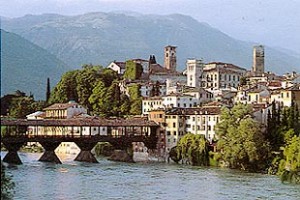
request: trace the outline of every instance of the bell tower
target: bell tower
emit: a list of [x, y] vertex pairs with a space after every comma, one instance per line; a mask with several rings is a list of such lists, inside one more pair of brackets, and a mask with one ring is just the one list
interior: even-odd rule
[[258, 45], [260, 46], [254, 46], [253, 49], [253, 60], [252, 73], [253, 71], [255, 75], [260, 76], [264, 73], [264, 46], [262, 45]]
[[165, 68], [170, 70], [171, 72], [175, 72], [176, 70], [177, 61], [176, 54], [176, 46], [173, 46], [169, 45], [165, 47], [164, 54], [164, 66]]

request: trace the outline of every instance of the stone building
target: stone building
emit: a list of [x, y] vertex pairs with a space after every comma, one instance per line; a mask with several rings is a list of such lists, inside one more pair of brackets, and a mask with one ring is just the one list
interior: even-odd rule
[[176, 46], [173, 46], [169, 45], [165, 47], [164, 52], [164, 68], [165, 68], [171, 71], [172, 72], [176, 72], [177, 63], [176, 50]]
[[253, 49], [253, 59], [252, 72], [253, 72], [255, 76], [262, 76], [260, 75], [264, 74], [264, 46], [260, 45], [258, 46], [254, 46]]

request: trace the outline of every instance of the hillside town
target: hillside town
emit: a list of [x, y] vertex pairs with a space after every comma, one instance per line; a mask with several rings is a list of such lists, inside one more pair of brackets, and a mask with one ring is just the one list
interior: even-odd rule
[[[268, 115], [272, 110], [272, 103], [280, 107], [289, 107], [293, 104], [300, 105], [300, 76], [297, 72], [281, 75], [277, 75], [269, 71], [265, 72], [264, 46], [253, 46], [253, 65], [251, 71], [231, 63], [215, 62], [206, 63], [199, 59], [187, 59], [185, 71], [181, 72], [177, 70], [176, 46], [166, 46], [164, 50], [164, 64], [160, 65], [156, 61], [155, 55], [150, 55], [149, 60], [141, 59], [131, 59], [135, 67], [142, 66], [142, 72], [139, 77], [132, 79], [121, 78], [119, 85], [121, 93], [130, 96], [129, 88], [133, 84], [138, 85], [139, 91], [142, 98], [140, 114], [127, 118], [129, 124], [132, 119], [152, 121], [161, 127], [157, 133], [158, 140], [156, 151], [151, 153], [141, 142], [132, 143], [136, 161], [146, 161], [154, 157], [162, 162], [168, 159], [170, 151], [186, 133], [205, 136], [212, 146], [217, 139], [215, 128], [221, 119], [221, 107], [231, 108], [238, 103], [251, 105], [253, 118], [260, 123], [263, 127], [267, 127]], [[27, 119], [71, 119], [94, 120], [96, 116], [91, 116], [87, 108], [73, 101], [66, 103], [56, 103], [34, 113], [27, 115]], [[70, 127], [70, 132], [76, 132], [85, 135], [105, 135], [110, 134], [117, 135], [123, 132], [123, 128], [100, 127]], [[75, 144], [62, 142], [57, 149], [57, 153], [77, 154], [80, 150]], [[42, 127], [32, 127], [28, 129], [29, 135], [45, 133], [52, 135], [63, 134], [57, 129]], [[121, 77], [126, 73], [126, 61], [113, 61], [106, 68], [113, 70]]]

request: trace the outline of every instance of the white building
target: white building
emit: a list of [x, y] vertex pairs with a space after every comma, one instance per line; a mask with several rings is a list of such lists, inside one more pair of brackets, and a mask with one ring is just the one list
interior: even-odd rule
[[87, 109], [75, 102], [71, 101], [67, 103], [57, 103], [50, 106], [44, 109], [46, 113], [46, 118], [57, 119], [66, 119], [71, 118], [77, 115], [83, 114], [87, 114]]
[[201, 86], [201, 82], [204, 65], [205, 64], [201, 61], [203, 60], [189, 59], [186, 63], [186, 72], [185, 72], [187, 76], [187, 86], [192, 87], [199, 87]]
[[221, 107], [217, 106], [219, 107], [210, 107], [192, 108], [188, 108], [184, 110], [184, 111], [186, 118], [186, 131], [187, 133], [200, 134], [204, 135], [207, 140], [211, 141], [215, 136], [215, 127], [216, 125], [220, 120]]
[[217, 62], [213, 62], [211, 63], [205, 64], [202, 75], [202, 87], [207, 88], [211, 90], [218, 90], [221, 88], [233, 87], [237, 88], [238, 87], [240, 82], [240, 78], [244, 76], [246, 72], [246, 69], [237, 66], [232, 64]]
[[148, 115], [150, 110], [156, 110], [164, 107], [162, 103], [163, 101], [161, 97], [155, 96], [157, 97], [144, 97], [142, 101], [142, 114], [144, 115]]
[[185, 108], [195, 107], [199, 105], [200, 101], [198, 97], [197, 99], [195, 96], [184, 94], [178, 94], [180, 93], [174, 94], [176, 93], [172, 93], [170, 94], [162, 97], [163, 103], [162, 101], [162, 105], [166, 108], [170, 108], [174, 107]]
[[123, 75], [125, 71], [126, 67], [126, 63], [124, 62], [118, 62], [114, 61], [112, 62], [106, 67], [112, 69], [114, 71], [116, 71], [119, 75]]

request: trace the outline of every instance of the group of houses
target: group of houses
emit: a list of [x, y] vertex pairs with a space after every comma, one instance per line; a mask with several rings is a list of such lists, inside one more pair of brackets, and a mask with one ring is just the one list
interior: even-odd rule
[[[186, 69], [182, 72], [177, 72], [176, 46], [166, 46], [164, 50], [164, 65], [162, 66], [156, 62], [155, 56], [151, 55], [149, 60], [139, 59], [133, 59], [132, 61], [143, 66], [143, 75], [137, 80], [124, 80], [120, 82], [120, 88], [123, 93], [128, 94], [128, 89], [131, 84], [138, 84], [140, 87], [140, 93], [143, 99], [140, 119], [151, 121], [159, 125], [157, 149], [157, 155], [165, 159], [172, 147], [174, 147], [181, 137], [187, 133], [198, 134], [203, 134], [212, 143], [216, 137], [215, 130], [216, 125], [220, 120], [221, 108], [225, 106], [230, 108], [237, 103], [251, 104], [253, 109], [253, 115], [256, 120], [266, 126], [268, 113], [273, 102], [281, 106], [291, 106], [292, 102], [300, 106], [300, 75], [295, 72], [279, 76], [270, 72], [265, 72], [264, 55], [264, 46], [255, 46], [253, 49], [253, 65], [250, 71], [230, 63], [215, 62], [205, 63], [199, 59], [188, 59], [186, 62]], [[86, 109], [74, 102], [62, 104], [55, 104], [45, 109], [45, 112], [39, 112], [28, 115], [28, 118], [71, 118], [78, 117], [85, 118], [92, 117], [87, 114]], [[127, 63], [115, 61], [106, 66], [115, 71], [121, 76], [125, 73]], [[108, 134], [108, 127], [94, 127], [93, 130], [83, 130], [87, 133], [98, 134]], [[136, 151], [147, 151], [142, 144], [134, 144]], [[76, 152], [76, 147], [70, 145], [69, 148], [61, 148], [62, 151], [69, 152], [73, 150]], [[115, 134], [121, 130], [115, 129]], [[33, 135], [35, 130], [30, 130]]]

